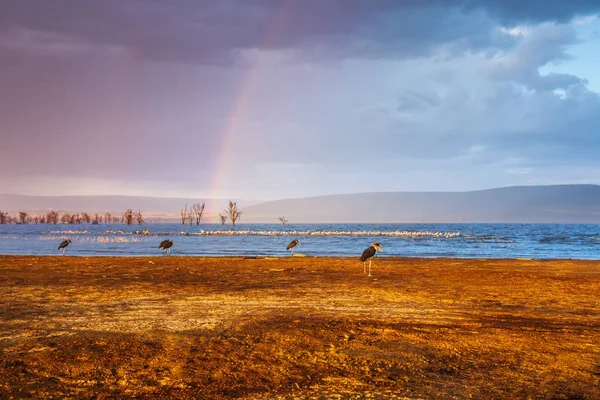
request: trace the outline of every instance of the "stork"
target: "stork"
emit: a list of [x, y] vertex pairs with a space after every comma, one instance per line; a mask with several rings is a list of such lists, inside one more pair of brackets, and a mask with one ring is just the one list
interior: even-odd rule
[[377, 251], [384, 252], [381, 248], [381, 243], [379, 242], [373, 242], [371, 246], [366, 249], [362, 254], [359, 261], [363, 262], [363, 273], [366, 273], [366, 262], [368, 259], [369, 263], [369, 272], [368, 276], [371, 276], [371, 258], [376, 255]]
[[62, 241], [59, 245], [57, 250], [63, 249], [63, 256], [65, 256], [66, 251], [66, 247], [73, 242], [69, 239]]
[[290, 242], [286, 248], [286, 250], [291, 250], [292, 255], [294, 255], [294, 248], [301, 242], [297, 239], [295, 239], [291, 242]]
[[170, 255], [170, 249], [173, 245], [174, 243], [172, 240], [168, 239], [163, 241], [162, 241], [158, 247], [160, 249], [162, 249], [163, 255]]

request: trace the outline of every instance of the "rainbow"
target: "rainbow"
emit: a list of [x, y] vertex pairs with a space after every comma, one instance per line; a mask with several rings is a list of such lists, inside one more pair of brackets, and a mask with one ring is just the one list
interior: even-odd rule
[[[241, 82], [232, 106], [229, 115], [225, 120], [225, 124], [218, 147], [216, 159], [212, 167], [212, 178], [209, 187], [209, 194], [210, 198], [222, 198], [227, 197], [227, 193], [222, 193], [222, 185], [229, 171], [231, 149], [235, 139], [240, 133], [239, 123], [244, 120], [244, 115], [249, 93], [253, 85], [257, 72], [263, 68], [263, 63], [259, 55], [249, 68]], [[293, 0], [286, 0], [274, 14], [270, 21], [267, 25], [259, 41], [258, 50], [271, 48], [278, 34], [284, 26], [285, 18], [291, 11]]]

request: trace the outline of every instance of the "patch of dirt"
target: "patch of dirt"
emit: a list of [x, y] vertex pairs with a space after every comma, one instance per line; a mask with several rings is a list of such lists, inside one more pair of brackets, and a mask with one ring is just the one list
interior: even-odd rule
[[419, 399], [423, 398], [454, 399], [473, 398], [592, 399], [600, 397], [600, 262], [572, 261], [423, 259], [376, 258], [373, 263], [374, 277], [364, 275], [362, 265], [357, 259], [294, 257], [285, 258], [107, 257], [0, 257], [0, 398], [66, 398], [291, 399]]

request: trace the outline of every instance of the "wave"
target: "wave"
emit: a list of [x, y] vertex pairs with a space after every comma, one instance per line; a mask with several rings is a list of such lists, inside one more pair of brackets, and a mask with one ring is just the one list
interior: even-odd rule
[[596, 234], [577, 234], [570, 236], [547, 236], [542, 238], [537, 242], [544, 244], [582, 244], [587, 245], [591, 244], [593, 245], [600, 244], [600, 237]]
[[513, 243], [516, 241], [512, 238], [507, 236], [485, 235], [462, 235], [468, 241], [472, 243]]
[[572, 238], [565, 236], [548, 236], [540, 239], [539, 238], [539, 243], [548, 244], [565, 244], [570, 243], [572, 242]]

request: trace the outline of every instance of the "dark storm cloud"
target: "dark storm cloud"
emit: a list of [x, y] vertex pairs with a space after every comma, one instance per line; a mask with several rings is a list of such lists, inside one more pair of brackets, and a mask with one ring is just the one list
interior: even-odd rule
[[600, 2], [593, 0], [544, 0], [540, 1], [534, 0], [468, 0], [464, 3], [469, 8], [477, 8], [486, 10], [486, 12], [497, 17], [503, 22], [509, 24], [517, 24], [531, 22], [536, 23], [548, 21], [561, 22], [567, 22], [576, 16], [594, 13], [600, 11]]
[[[508, 23], [525, 21], [568, 20], [575, 15], [600, 10], [600, 1], [582, 1], [545, 0], [542, 5], [537, 1], [431, 0], [425, 1], [365, 0], [256, 0], [252, 1], [230, 0], [213, 1], [121, 0], [3, 0], [0, 6], [0, 35], [31, 35], [30, 46], [40, 45], [32, 42], [40, 32], [53, 35], [60, 46], [91, 44], [121, 48], [140, 58], [182, 62], [220, 63], [231, 61], [234, 50], [260, 48], [294, 49], [314, 52], [321, 56], [386, 57], [405, 57], [428, 55], [434, 47], [446, 44], [451, 52], [508, 45], [510, 40], [495, 33], [495, 18]], [[46, 36], [46, 46], [52, 36]]]
[[[529, 159], [531, 164], [595, 162], [600, 146], [596, 127], [600, 125], [600, 101], [598, 95], [586, 89], [586, 80], [568, 73], [539, 73], [543, 66], [568, 59], [568, 49], [579, 41], [573, 26], [566, 24], [539, 24], [546, 21], [565, 22], [577, 16], [600, 11], [600, 1], [417, 0], [0, 0], [0, 140], [0, 171], [10, 171], [12, 176], [64, 176], [122, 180], [153, 179], [204, 187], [226, 159], [231, 170], [252, 171], [258, 160], [283, 164], [317, 163], [328, 168], [371, 164], [379, 169], [381, 160], [420, 159], [426, 163], [466, 158], [478, 165], [511, 157]], [[228, 67], [258, 49], [286, 50], [263, 54], [250, 82], [247, 69]], [[235, 155], [223, 160], [223, 137], [234, 132]], [[498, 28], [532, 23], [526, 35], [511, 34]], [[351, 58], [333, 68], [321, 61]], [[348, 116], [349, 109], [363, 109], [357, 116]], [[289, 63], [288, 54], [306, 56]], [[375, 59], [404, 60], [389, 64]], [[283, 136], [301, 138], [292, 144]], [[386, 68], [402, 69], [398, 75]]]

